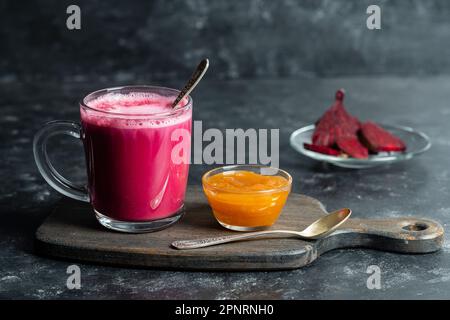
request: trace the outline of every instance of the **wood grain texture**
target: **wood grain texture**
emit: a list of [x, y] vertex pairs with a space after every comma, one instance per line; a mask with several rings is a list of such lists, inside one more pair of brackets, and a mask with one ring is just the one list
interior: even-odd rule
[[[293, 238], [283, 238], [276, 236], [239, 242], [193, 250], [174, 250], [169, 244], [175, 240], [183, 240], [224, 235], [233, 233], [220, 226], [215, 220], [201, 190], [191, 187], [186, 195], [186, 213], [177, 224], [160, 232], [141, 234], [126, 234], [107, 230], [97, 222], [89, 205], [65, 198], [39, 228], [36, 233], [35, 246], [37, 252], [49, 256], [96, 263], [138, 267], [146, 267], [170, 269], [207, 270], [268, 270], [295, 269], [309, 264], [325, 253], [333, 249], [361, 247], [403, 253], [428, 253], [440, 250], [444, 237], [444, 230], [440, 224], [431, 220], [411, 217], [372, 220], [351, 218], [332, 235], [316, 241], [306, 241]], [[303, 195], [291, 194], [280, 218], [273, 228], [301, 230], [327, 212], [324, 207], [318, 200]]]

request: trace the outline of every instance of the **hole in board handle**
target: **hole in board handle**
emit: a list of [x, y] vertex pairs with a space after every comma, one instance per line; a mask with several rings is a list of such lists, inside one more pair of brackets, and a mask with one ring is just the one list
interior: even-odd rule
[[415, 224], [410, 224], [403, 227], [401, 228], [407, 231], [422, 231], [427, 229], [428, 227], [428, 225], [424, 223], [413, 223]]

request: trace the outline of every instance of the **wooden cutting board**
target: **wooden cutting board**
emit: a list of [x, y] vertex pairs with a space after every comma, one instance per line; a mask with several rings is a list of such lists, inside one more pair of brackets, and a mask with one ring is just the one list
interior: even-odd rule
[[[250, 240], [193, 250], [175, 250], [169, 244], [176, 240], [221, 236], [234, 233], [223, 228], [215, 220], [200, 188], [190, 187], [186, 197], [186, 213], [177, 224], [156, 233], [136, 234], [128, 234], [111, 231], [101, 226], [96, 220], [89, 204], [67, 199], [64, 199], [38, 229], [35, 236], [35, 245], [37, 252], [48, 256], [96, 263], [126, 266], [172, 269], [207, 270], [274, 270], [298, 268], [310, 264], [321, 255], [333, 249], [361, 247], [403, 253], [428, 253], [440, 250], [444, 237], [444, 230], [440, 224], [431, 220], [418, 218], [358, 219], [358, 213], [354, 212], [353, 217], [331, 235], [317, 241], [306, 241], [295, 238], [283, 238], [276, 236], [269, 238]], [[273, 228], [280, 229], [302, 230], [306, 226], [326, 213], [324, 206], [317, 200], [300, 194], [291, 194], [279, 219]]]

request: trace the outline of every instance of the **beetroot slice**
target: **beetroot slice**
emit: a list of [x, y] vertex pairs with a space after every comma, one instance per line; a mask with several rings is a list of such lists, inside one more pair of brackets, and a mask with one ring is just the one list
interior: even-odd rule
[[347, 154], [352, 157], [360, 159], [367, 159], [368, 157], [368, 149], [364, 146], [361, 144], [356, 135], [352, 137], [344, 137], [337, 140], [337, 144], [340, 149]]
[[305, 143], [304, 144], [305, 149], [323, 154], [329, 155], [336, 156], [340, 155], [340, 152], [338, 150], [328, 147], [317, 145]]
[[328, 109], [324, 114], [318, 122], [314, 131], [312, 138], [313, 145], [317, 145], [322, 146], [329, 147], [335, 144], [336, 139], [334, 134], [335, 118], [334, 110]]
[[350, 115], [345, 108], [343, 104], [343, 100], [345, 95], [344, 90], [342, 88], [336, 92], [335, 101], [331, 107], [326, 111], [316, 124], [316, 127], [312, 137], [312, 145], [330, 147], [336, 144], [337, 140], [343, 137], [354, 137], [360, 128], [360, 123], [358, 119]]
[[398, 152], [406, 150], [406, 146], [404, 142], [400, 139], [373, 122], [369, 121], [361, 124], [361, 133], [364, 140], [370, 149], [375, 152]]

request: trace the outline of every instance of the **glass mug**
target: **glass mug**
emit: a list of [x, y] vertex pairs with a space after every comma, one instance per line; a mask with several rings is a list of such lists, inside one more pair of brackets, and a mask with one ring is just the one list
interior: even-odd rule
[[[91, 203], [97, 219], [103, 226], [113, 230], [136, 233], [160, 230], [176, 222], [183, 214], [184, 200], [188, 176], [191, 143], [192, 103], [191, 97], [186, 97], [174, 110], [170, 106], [178, 94], [178, 90], [160, 87], [146, 86], [128, 86], [100, 90], [89, 94], [80, 102], [81, 124], [70, 121], [52, 121], [48, 123], [35, 134], [33, 145], [34, 156], [38, 168], [43, 177], [54, 189], [71, 198]], [[88, 181], [87, 186], [79, 186], [68, 180], [58, 173], [50, 162], [46, 149], [48, 138], [60, 134], [66, 134], [82, 140], [85, 152]]]

